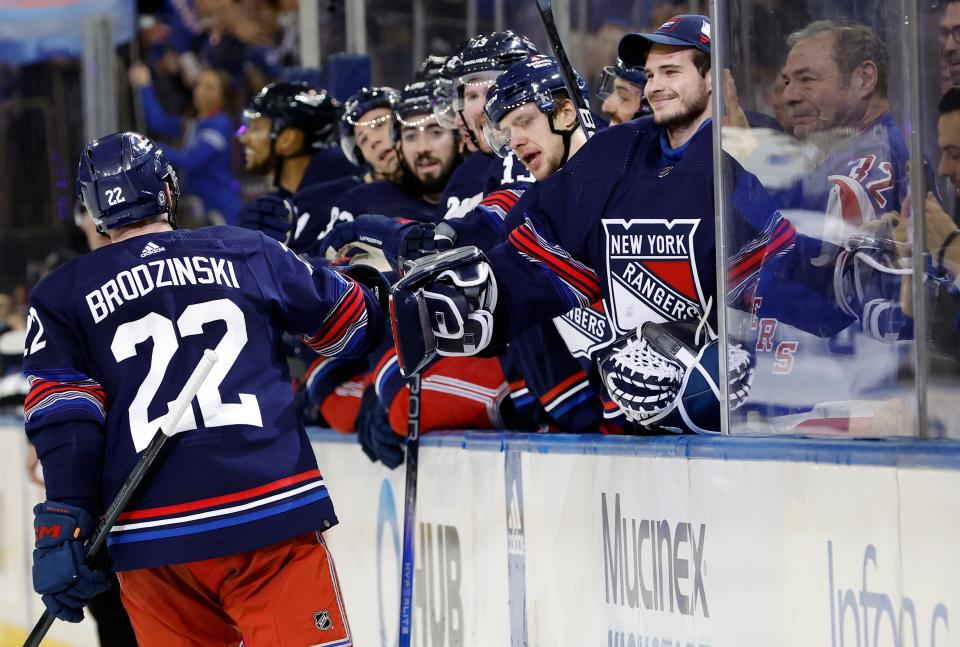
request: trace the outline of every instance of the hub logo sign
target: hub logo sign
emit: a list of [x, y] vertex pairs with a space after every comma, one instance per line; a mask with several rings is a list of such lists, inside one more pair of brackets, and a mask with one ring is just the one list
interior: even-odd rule
[[456, 526], [427, 523], [419, 523], [414, 583], [414, 643], [423, 647], [462, 647], [464, 643], [464, 620], [461, 590], [463, 570], [459, 534]]
[[[867, 545], [858, 566], [861, 575], [855, 583], [837, 581], [833, 541], [828, 541], [826, 550], [831, 634], [830, 647], [876, 647], [880, 645], [893, 645], [899, 647], [939, 647], [951, 644], [949, 626], [949, 612], [945, 604], [936, 601], [931, 608], [921, 608], [904, 591], [899, 606], [893, 602], [899, 595], [875, 589], [870, 583], [883, 573], [901, 569], [896, 556], [885, 556], [883, 560], [874, 545]], [[898, 572], [897, 580], [902, 582], [902, 576]]]
[[606, 604], [636, 609], [709, 618], [710, 614], [704, 577], [704, 559], [707, 534], [706, 524], [687, 522], [675, 522], [665, 519], [639, 519], [622, 514], [620, 493], [614, 494], [611, 501], [605, 491], [601, 495], [601, 526]]

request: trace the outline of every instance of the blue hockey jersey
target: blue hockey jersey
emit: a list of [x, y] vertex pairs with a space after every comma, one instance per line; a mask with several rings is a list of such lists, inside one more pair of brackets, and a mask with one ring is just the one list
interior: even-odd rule
[[[563, 331], [548, 322], [541, 326], [527, 328], [513, 339], [500, 359], [504, 372], [510, 379], [510, 393], [518, 418], [529, 425], [548, 424], [564, 432], [577, 433], [596, 431], [604, 421], [603, 408], [600, 389], [590, 385], [590, 374], [593, 368], [589, 361], [581, 362], [564, 351]], [[474, 152], [458, 170], [447, 187], [447, 204], [458, 208], [448, 210], [442, 217], [457, 233], [458, 243], [488, 249], [497, 244], [505, 233], [505, 224], [508, 214], [535, 180], [515, 155], [511, 154], [504, 158]], [[481, 192], [471, 197], [457, 198], [457, 192], [480, 184]], [[465, 174], [464, 168], [477, 174], [478, 182], [471, 184]]]
[[293, 251], [310, 255], [320, 253], [320, 240], [330, 232], [336, 224], [349, 220], [353, 217], [334, 209], [336, 202], [348, 191], [364, 183], [358, 176], [347, 176], [301, 188], [293, 195], [292, 200], [297, 209], [297, 216], [289, 246]]
[[480, 204], [484, 197], [502, 188], [522, 188], [526, 185], [535, 181], [534, 176], [528, 172], [517, 157], [511, 153], [505, 159], [478, 152], [469, 155], [454, 172], [447, 184], [438, 206], [437, 220], [452, 220], [464, 217]]
[[377, 214], [403, 218], [425, 222], [433, 222], [436, 207], [422, 199], [404, 185], [384, 180], [354, 187], [342, 194], [333, 207], [331, 213], [331, 220], [349, 220], [362, 214]]
[[[532, 187], [510, 215], [508, 239], [488, 253], [499, 285], [498, 329], [511, 337], [523, 328], [603, 299], [608, 320], [618, 336], [633, 331], [644, 321], [658, 322], [697, 318], [707, 314], [712, 328], [716, 330], [716, 313], [707, 307], [716, 291], [716, 269], [713, 150], [709, 120], [688, 142], [681, 155], [674, 155], [661, 144], [662, 130], [648, 116], [598, 133], [554, 176]], [[782, 255], [794, 245], [797, 234], [756, 179], [728, 157], [725, 179], [733, 189], [733, 208], [727, 226], [729, 250], [733, 250], [726, 269], [730, 305], [747, 307], [765, 259]]]
[[283, 332], [297, 333], [321, 355], [361, 355], [378, 343], [383, 318], [376, 301], [363, 287], [337, 272], [308, 265], [283, 246], [259, 233], [226, 226], [196, 230], [150, 233], [113, 244], [74, 260], [45, 278], [31, 291], [29, 339], [23, 368], [32, 386], [25, 404], [25, 428], [43, 463], [48, 498], [102, 510], [112, 501], [206, 348], [213, 348], [220, 358], [150, 473], [109, 536], [108, 547], [116, 569], [124, 570], [206, 559], [255, 549], [308, 531], [325, 530], [338, 521], [294, 402], [289, 372], [279, 344]]

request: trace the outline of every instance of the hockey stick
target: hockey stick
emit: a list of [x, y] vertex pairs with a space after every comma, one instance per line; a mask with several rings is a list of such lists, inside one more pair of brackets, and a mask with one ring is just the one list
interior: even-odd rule
[[552, 0], [536, 0], [539, 15], [557, 62], [569, 96], [577, 108], [578, 120], [587, 140], [595, 134], [596, 127], [589, 107], [576, 81], [576, 75], [567, 57], [556, 26], [552, 8]]
[[412, 635], [413, 587], [414, 582], [416, 503], [421, 403], [421, 376], [417, 372], [408, 381], [409, 394], [408, 403], [408, 424], [406, 462], [406, 478], [404, 500], [404, 515], [399, 628], [399, 647], [410, 647]]
[[[213, 350], [207, 349], [182, 390], [165, 415], [158, 430], [128, 476], [87, 545], [85, 560], [88, 564], [105, 543], [111, 529], [135, 492], [169, 437], [175, 434], [175, 429], [181, 418], [200, 388], [218, 358]], [[38, 647], [40, 643], [54, 622], [55, 617], [46, 609], [24, 643], [24, 647]]]

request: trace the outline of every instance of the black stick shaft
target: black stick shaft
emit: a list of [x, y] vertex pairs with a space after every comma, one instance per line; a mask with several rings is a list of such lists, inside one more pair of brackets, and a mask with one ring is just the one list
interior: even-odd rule
[[[126, 479], [87, 545], [85, 561], [89, 563], [105, 543], [111, 529], [152, 466], [167, 440], [172, 433], [190, 402], [195, 397], [200, 386], [217, 360], [216, 354], [208, 350], [189, 379], [178, 397], [171, 406], [160, 427]], [[24, 647], [38, 647], [55, 620], [49, 610], [45, 610], [24, 643]]]
[[574, 103], [577, 109], [578, 120], [585, 135], [588, 139], [594, 135], [596, 128], [590, 109], [580, 88], [576, 81], [574, 70], [568, 59], [557, 29], [553, 13], [551, 0], [536, 0], [539, 15], [557, 62], [569, 96]]

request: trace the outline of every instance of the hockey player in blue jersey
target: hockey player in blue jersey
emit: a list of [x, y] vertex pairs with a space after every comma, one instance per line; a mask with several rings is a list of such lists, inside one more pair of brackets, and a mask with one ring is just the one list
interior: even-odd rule
[[642, 69], [627, 66], [618, 58], [613, 66], [604, 66], [600, 79], [597, 95], [602, 102], [601, 111], [610, 119], [610, 125], [616, 125], [650, 113], [649, 106], [645, 104], [643, 97], [643, 91], [646, 79]]
[[[648, 80], [644, 91], [654, 114], [596, 134], [558, 173], [529, 189], [514, 209], [522, 221], [501, 244], [485, 254], [469, 248], [443, 253], [416, 265], [393, 290], [392, 307], [401, 367], [408, 375], [429, 363], [434, 355], [474, 354], [533, 325], [602, 299], [616, 335], [634, 335], [627, 353], [617, 355], [617, 384], [626, 385], [616, 404], [637, 420], [678, 429], [719, 431], [715, 376], [712, 387], [714, 406], [701, 420], [673, 417], [682, 388], [700, 381], [705, 350], [712, 347], [715, 374], [717, 345], [703, 343], [716, 328], [715, 300], [716, 266], [711, 120], [710, 23], [705, 16], [685, 15], [673, 18], [654, 33], [627, 35], [620, 44], [620, 56], [626, 65], [642, 65]], [[727, 266], [729, 299], [735, 306], [751, 295], [763, 262], [789, 250], [797, 235], [753, 176], [728, 159], [723, 172], [735, 190], [727, 244], [734, 251]], [[666, 324], [679, 321], [692, 322], [690, 346], [668, 343], [674, 359], [656, 360], [649, 344], [634, 332], [645, 323]], [[748, 377], [743, 350], [731, 347], [731, 366], [737, 371], [733, 390], [741, 399]], [[665, 406], [649, 408], [648, 389], [661, 389], [666, 398]], [[423, 307], [429, 315], [423, 318], [413, 315]]]
[[[137, 133], [117, 133], [92, 142], [83, 151], [78, 172], [78, 193], [111, 244], [73, 261], [47, 276], [31, 291], [29, 334], [23, 368], [32, 386], [25, 404], [25, 429], [41, 460], [49, 499], [35, 508], [34, 586], [55, 617], [75, 622], [82, 618], [82, 608], [101, 586], [100, 574], [83, 564], [83, 543], [157, 429], [163, 415], [206, 348], [213, 348], [221, 358], [180, 422], [178, 430], [109, 535], [107, 545], [113, 569], [119, 572], [123, 599], [141, 644], [352, 644], [334, 569], [320, 533], [338, 522], [294, 402], [287, 366], [277, 348], [282, 332], [298, 333], [320, 355], [362, 355], [379, 342], [383, 319], [378, 294], [344, 274], [308, 265], [278, 242], [258, 233], [228, 226], [176, 231], [177, 176], [159, 148]], [[312, 622], [318, 612], [329, 620]]]
[[354, 215], [335, 206], [344, 193], [360, 185], [381, 181], [399, 182], [401, 172], [397, 150], [392, 144], [391, 130], [394, 119], [394, 109], [399, 101], [399, 94], [395, 89], [384, 87], [363, 88], [347, 99], [338, 124], [340, 147], [344, 155], [351, 163], [364, 170], [362, 177], [348, 176], [308, 187], [297, 192], [293, 199], [297, 210], [297, 223], [291, 243], [291, 249], [311, 255], [322, 255], [320, 240], [330, 233], [337, 223], [352, 221]]
[[243, 125], [238, 132], [238, 139], [244, 149], [246, 171], [250, 173], [272, 177], [273, 191], [252, 200], [244, 206], [239, 218], [240, 226], [261, 231], [277, 240], [288, 244], [295, 233], [297, 216], [293, 196], [299, 190], [307, 169], [318, 150], [338, 146], [337, 125], [340, 114], [340, 103], [326, 91], [316, 89], [303, 82], [277, 82], [265, 86], [250, 102], [243, 114]]
[[[324, 255], [321, 242], [332, 230], [335, 225], [353, 222], [353, 214], [339, 209], [335, 204], [345, 192], [363, 183], [399, 182], [401, 172], [397, 150], [393, 145], [391, 131], [395, 119], [394, 110], [401, 96], [395, 89], [384, 87], [363, 88], [346, 100], [339, 125], [341, 149], [350, 161], [367, 169], [362, 180], [356, 178], [349, 184], [343, 179], [309, 188], [297, 193], [299, 220], [309, 214], [309, 222], [303, 229], [298, 227], [293, 243], [311, 255]], [[370, 366], [367, 358], [333, 358], [317, 357], [308, 363], [302, 382], [308, 398], [318, 408], [324, 423], [337, 431], [351, 432], [356, 430], [357, 417]]]
[[500, 189], [505, 191], [502, 196], [511, 206], [515, 199], [508, 192], [513, 185], [530, 183], [534, 180], [515, 156], [511, 155], [501, 159], [495, 156], [482, 135], [483, 108], [489, 88], [500, 75], [514, 64], [538, 53], [536, 47], [526, 37], [508, 30], [478, 35], [469, 39], [448, 58], [441, 74], [442, 81], [434, 97], [434, 109], [441, 124], [459, 130], [466, 154], [465, 161], [451, 179], [440, 201], [437, 219], [460, 219], [473, 210], [481, 201]]
[[[538, 399], [549, 423], [564, 432], [619, 431], [623, 425], [612, 402], [603, 398], [597, 383], [591, 383], [594, 372], [591, 353], [613, 341], [612, 330], [604, 312], [602, 301], [585, 308], [571, 311], [549, 323], [525, 329], [510, 341], [507, 355], [511, 365], [523, 378], [523, 384], [530, 397]], [[484, 111], [483, 136], [496, 155], [504, 158], [512, 154], [522, 161], [538, 181], [543, 181], [558, 171], [568, 159], [574, 157], [587, 140], [579, 125], [574, 104], [569, 98], [556, 59], [539, 55], [515, 64], [500, 76], [490, 88]], [[577, 74], [578, 84], [586, 99], [586, 86]], [[514, 225], [508, 212], [506, 226]]]

